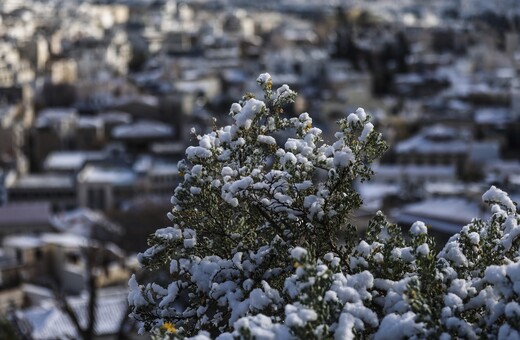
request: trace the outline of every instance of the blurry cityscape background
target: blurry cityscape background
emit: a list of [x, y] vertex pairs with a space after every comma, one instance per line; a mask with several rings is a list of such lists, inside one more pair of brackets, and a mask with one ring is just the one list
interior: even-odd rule
[[365, 204], [352, 218], [361, 229], [378, 209], [405, 228], [418, 219], [428, 224], [441, 243], [475, 217], [487, 217], [479, 196], [491, 185], [497, 185], [520, 202], [520, 1], [448, 0], [373, 0], [369, 1], [241, 0], [1, 0], [0, 5], [0, 314], [0, 338], [34, 339], [77, 338], [116, 339], [135, 338], [135, 325], [127, 319], [126, 282], [136, 267], [136, 253], [146, 249], [146, 237], [157, 228], [167, 226], [170, 197], [180, 178], [176, 164], [193, 141], [190, 128], [201, 134], [212, 130], [215, 116], [217, 125], [227, 124], [229, 107], [247, 91], [260, 90], [255, 81], [259, 73], [270, 72], [276, 87], [287, 83], [300, 95], [288, 115], [308, 111], [327, 139], [335, 130], [335, 121], [364, 106], [392, 148], [375, 168], [374, 180], [357, 185]]

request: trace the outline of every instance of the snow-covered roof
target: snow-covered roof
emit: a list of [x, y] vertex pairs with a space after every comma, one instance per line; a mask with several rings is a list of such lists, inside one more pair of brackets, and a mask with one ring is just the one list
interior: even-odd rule
[[64, 174], [29, 174], [19, 178], [12, 184], [11, 188], [36, 189], [68, 189], [74, 187], [74, 181], [72, 177], [68, 175]]
[[135, 173], [132, 169], [120, 166], [100, 166], [88, 165], [78, 174], [78, 179], [80, 182], [95, 183], [105, 183], [113, 185], [133, 185], [137, 179], [137, 175]]
[[[41, 306], [28, 308], [17, 313], [18, 317], [28, 322], [32, 326], [31, 335], [34, 340], [42, 340], [72, 338], [74, 339], [79, 338], [76, 328], [66, 313], [65, 313], [53, 303], [49, 302]], [[96, 336], [110, 335], [117, 334], [121, 323], [126, 316], [128, 302], [127, 301], [127, 292], [121, 289], [118, 294], [105, 294], [101, 293], [96, 302], [94, 331]], [[84, 296], [76, 297], [67, 299], [76, 315], [81, 326], [86, 328], [88, 317], [88, 298]]]
[[381, 209], [383, 202], [383, 198], [390, 195], [398, 194], [400, 190], [400, 186], [396, 184], [386, 184], [374, 182], [365, 182], [360, 184], [356, 187], [363, 201], [361, 208], [366, 211], [372, 211], [374, 212]]
[[520, 187], [520, 174], [515, 174], [513, 175], [509, 175], [508, 178], [509, 183], [513, 185], [518, 186]]
[[125, 125], [116, 126], [112, 132], [113, 137], [118, 138], [165, 138], [173, 136], [173, 128], [166, 124], [157, 121], [145, 120], [146, 121], [141, 121], [131, 124]]
[[41, 234], [40, 238], [43, 243], [56, 245], [67, 248], [82, 248], [87, 247], [90, 243], [88, 238], [81, 236], [68, 233], [46, 233], [42, 235]]
[[471, 141], [469, 138], [469, 131], [457, 129], [441, 125], [436, 125], [424, 129], [419, 133], [412, 137], [396, 144], [395, 151], [398, 153], [409, 153], [411, 152], [423, 154], [460, 154], [467, 153], [471, 145]]
[[113, 243], [105, 243], [101, 244], [97, 241], [85, 236], [73, 234], [68, 232], [66, 233], [46, 233], [36, 236], [41, 240], [42, 244], [48, 244], [53, 245], [64, 248], [73, 249], [78, 249], [90, 247], [110, 252], [115, 255], [120, 257], [124, 257], [124, 252], [118, 246]]
[[76, 110], [71, 108], [50, 108], [40, 111], [38, 114], [35, 125], [37, 127], [45, 127], [50, 125], [54, 123], [58, 123], [64, 120], [74, 120], [78, 118]]
[[469, 156], [470, 160], [475, 162], [482, 163], [486, 163], [493, 162], [500, 159], [500, 144], [495, 141], [490, 141], [486, 142], [482, 142], [474, 143], [471, 148], [471, 151]]
[[153, 143], [151, 147], [152, 152], [159, 154], [164, 153], [175, 153], [184, 154], [184, 152], [186, 148], [186, 146], [184, 142], [156, 142], [158, 143]]
[[152, 156], [146, 155], [138, 158], [134, 164], [133, 170], [139, 173], [147, 173], [151, 175], [169, 175], [178, 174], [177, 165], [178, 164], [155, 159]]
[[44, 169], [50, 171], [55, 170], [76, 171], [80, 170], [87, 161], [102, 160], [106, 156], [105, 152], [99, 151], [55, 151], [48, 155], [44, 162]]
[[383, 164], [378, 165], [371, 167], [375, 173], [374, 178], [376, 180], [381, 177], [389, 178], [390, 177], [400, 178], [405, 177], [451, 177], [456, 178], [456, 170], [455, 166], [449, 165], [405, 165]]
[[504, 108], [489, 107], [487, 108], [482, 108], [475, 110], [474, 119], [477, 124], [503, 126], [515, 120], [510, 109]]
[[520, 173], [520, 162], [515, 160], [498, 160], [491, 163], [486, 164], [485, 167], [485, 172], [496, 172], [505, 175], [515, 174]]
[[433, 198], [406, 205], [395, 211], [392, 214], [393, 219], [400, 223], [411, 224], [419, 220], [429, 225], [435, 230], [449, 234], [453, 234], [460, 231], [461, 227], [469, 223], [473, 218], [484, 217], [482, 209], [478, 203], [462, 198]]
[[3, 239], [3, 247], [7, 247], [22, 248], [27, 249], [40, 247], [44, 244], [40, 237], [36, 236], [26, 235], [17, 235], [13, 236], [9, 236]]
[[424, 189], [428, 194], [437, 195], [453, 195], [464, 194], [467, 189], [466, 185], [462, 183], [448, 182], [429, 182], [424, 184]]
[[158, 175], [156, 176], [165, 175], [174, 175], [178, 174], [178, 169], [176, 164], [168, 163], [156, 163], [149, 171], [149, 175]]
[[51, 222], [54, 227], [62, 232], [66, 232], [82, 236], [91, 236], [95, 229], [100, 228], [112, 233], [121, 233], [121, 227], [107, 219], [105, 215], [100, 212], [91, 210], [86, 208], [81, 208], [55, 215], [51, 218]]
[[129, 124], [132, 120], [131, 116], [129, 113], [118, 111], [106, 111], [108, 112], [103, 112], [99, 114], [98, 113], [98, 117], [104, 121], [106, 123], [114, 123]]
[[99, 117], [81, 116], [80, 116], [78, 120], [78, 126], [81, 128], [95, 128], [97, 129], [102, 128], [103, 124], [103, 120]]

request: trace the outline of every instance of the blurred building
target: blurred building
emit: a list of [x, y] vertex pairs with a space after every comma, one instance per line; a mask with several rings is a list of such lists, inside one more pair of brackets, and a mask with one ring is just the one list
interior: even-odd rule
[[77, 206], [76, 195], [76, 187], [74, 178], [67, 174], [56, 174], [46, 173], [44, 174], [28, 174], [15, 176], [6, 183], [7, 194], [9, 202], [15, 203], [20, 202], [48, 202], [51, 206], [52, 210], [56, 211], [72, 209]]

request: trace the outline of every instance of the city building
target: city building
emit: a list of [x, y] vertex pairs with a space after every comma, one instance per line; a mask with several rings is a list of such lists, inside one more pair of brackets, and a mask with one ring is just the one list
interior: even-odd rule
[[47, 173], [45, 174], [28, 174], [15, 177], [6, 184], [7, 193], [9, 202], [49, 202], [54, 211], [67, 210], [77, 206], [76, 195], [76, 187], [74, 178], [67, 174], [53, 174]]
[[0, 239], [10, 235], [14, 235], [18, 234], [23, 235], [39, 234], [45, 232], [51, 232], [55, 230], [51, 223], [51, 218], [52, 212], [50, 203], [46, 202], [25, 202], [23, 203], [7, 203], [0, 207]]

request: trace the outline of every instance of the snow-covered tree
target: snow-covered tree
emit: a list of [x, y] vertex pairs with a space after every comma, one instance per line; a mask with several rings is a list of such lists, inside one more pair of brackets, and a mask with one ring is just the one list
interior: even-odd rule
[[150, 248], [138, 256], [140, 263], [149, 269], [169, 268], [170, 281], [165, 287], [153, 282], [141, 285], [132, 277], [129, 283], [132, 317], [141, 322], [143, 331], [154, 331], [156, 335], [179, 338], [260, 339], [333, 338], [373, 337], [377, 339], [475, 337], [520, 337], [520, 258], [519, 249], [520, 221], [515, 205], [505, 193], [493, 187], [482, 198], [491, 205], [493, 216], [487, 221], [475, 219], [450, 240], [439, 254], [434, 254], [434, 243], [422, 221], [413, 224], [407, 238], [402, 235], [401, 228], [389, 223], [380, 212], [371, 221], [365, 238], [360, 240], [355, 227], [348, 223], [352, 212], [361, 205], [361, 199], [353, 187], [355, 180], [369, 180], [372, 173], [369, 165], [386, 150], [386, 145], [362, 108], [338, 121], [338, 131], [332, 144], [327, 144], [307, 113], [291, 118], [284, 116], [283, 107], [294, 101], [296, 94], [285, 85], [273, 91], [271, 76], [263, 73], [257, 80], [264, 92], [264, 100], [259, 100], [249, 93], [230, 107], [233, 124], [198, 137], [198, 145], [186, 149], [187, 159], [178, 165], [185, 179], [176, 189], [172, 198], [171, 227], [157, 230], [150, 238]]

